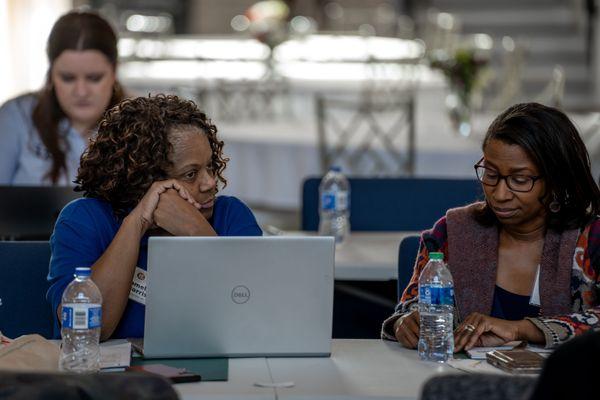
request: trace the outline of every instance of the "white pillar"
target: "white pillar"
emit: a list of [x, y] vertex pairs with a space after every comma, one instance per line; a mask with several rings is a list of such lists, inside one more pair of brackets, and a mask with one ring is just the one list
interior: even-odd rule
[[72, 5], [72, 0], [0, 0], [0, 53], [7, 62], [0, 63], [0, 76], [2, 80], [0, 87], [0, 104], [9, 98], [22, 93], [40, 88], [44, 80], [47, 67], [47, 62], [45, 50], [47, 39], [52, 26], [58, 17], [70, 9]]

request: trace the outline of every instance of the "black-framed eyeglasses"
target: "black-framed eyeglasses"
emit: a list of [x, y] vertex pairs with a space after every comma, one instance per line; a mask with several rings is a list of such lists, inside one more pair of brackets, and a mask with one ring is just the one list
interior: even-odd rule
[[516, 192], [530, 192], [533, 188], [536, 181], [542, 178], [541, 176], [533, 176], [520, 174], [502, 175], [496, 170], [480, 164], [483, 160], [483, 157], [478, 163], [474, 165], [477, 177], [480, 182], [488, 186], [497, 186], [500, 180], [504, 179], [509, 189]]

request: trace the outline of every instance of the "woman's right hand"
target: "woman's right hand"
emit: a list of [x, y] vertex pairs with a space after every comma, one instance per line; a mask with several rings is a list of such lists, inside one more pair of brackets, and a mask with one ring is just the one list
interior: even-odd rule
[[398, 342], [402, 344], [405, 347], [413, 349], [417, 348], [419, 338], [420, 320], [418, 311], [414, 310], [400, 317], [394, 324], [394, 334]]
[[153, 214], [156, 209], [160, 199], [160, 195], [169, 189], [173, 189], [185, 200], [196, 207], [200, 206], [199, 205], [184, 187], [176, 179], [168, 179], [170, 180], [156, 181], [152, 184], [138, 204], [129, 215], [135, 217], [140, 225], [141, 235], [145, 234], [147, 230], [151, 228], [154, 224], [154, 219]]

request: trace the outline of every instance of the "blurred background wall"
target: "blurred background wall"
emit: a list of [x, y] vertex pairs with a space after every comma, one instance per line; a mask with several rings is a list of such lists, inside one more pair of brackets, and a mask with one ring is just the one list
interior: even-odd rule
[[45, 52], [46, 41], [51, 28], [57, 18], [62, 14], [73, 7], [73, 2], [69, 0], [0, 0], [0, 53], [2, 61], [0, 63], [0, 102], [23, 92], [37, 89], [42, 85], [47, 67]]

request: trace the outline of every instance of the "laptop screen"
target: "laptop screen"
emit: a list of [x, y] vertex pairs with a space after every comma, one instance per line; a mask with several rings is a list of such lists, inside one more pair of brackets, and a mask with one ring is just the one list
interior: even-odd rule
[[145, 321], [144, 357], [252, 356], [295, 355], [314, 356], [330, 354], [331, 343], [334, 275], [334, 242], [332, 237], [153, 237], [149, 240], [148, 263], [148, 280]]

